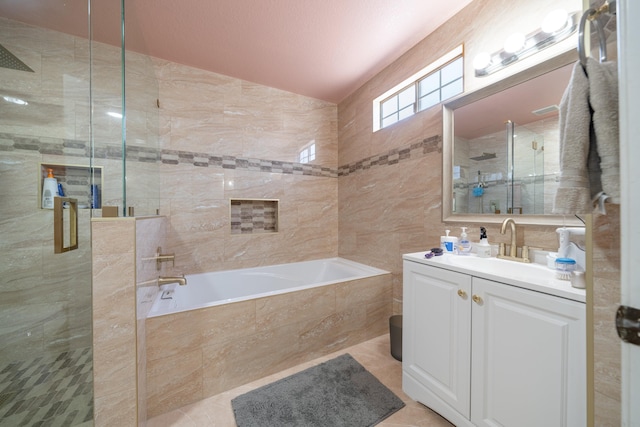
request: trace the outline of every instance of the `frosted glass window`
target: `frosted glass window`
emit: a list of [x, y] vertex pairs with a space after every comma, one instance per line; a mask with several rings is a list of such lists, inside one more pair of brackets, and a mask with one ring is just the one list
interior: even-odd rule
[[421, 111], [439, 103], [440, 101], [440, 91], [436, 91], [420, 99], [419, 107], [419, 111]]
[[398, 107], [398, 105], [397, 96], [394, 96], [394, 97], [382, 103], [381, 109], [382, 111], [382, 117], [385, 117], [389, 116], [397, 111]]
[[426, 77], [419, 82], [419, 91], [421, 97], [432, 92], [440, 88], [440, 77], [439, 72], [434, 72], [434, 73]]
[[427, 109], [463, 92], [463, 77], [464, 69], [462, 55], [454, 59], [435, 69], [432, 67], [430, 73], [422, 75], [410, 85], [406, 86], [374, 106], [378, 104], [380, 129], [384, 128], [413, 115], [417, 112]]
[[447, 99], [459, 94], [463, 92], [463, 84], [462, 79], [459, 79], [447, 85], [442, 87], [441, 91], [441, 95], [442, 99]]
[[463, 74], [463, 67], [462, 58], [459, 58], [442, 68], [441, 73], [441, 80], [443, 86], [454, 81], [462, 78]]
[[412, 86], [401, 92], [398, 97], [398, 105], [399, 109], [405, 109], [406, 107], [415, 103], [416, 94], [415, 93], [415, 88]]

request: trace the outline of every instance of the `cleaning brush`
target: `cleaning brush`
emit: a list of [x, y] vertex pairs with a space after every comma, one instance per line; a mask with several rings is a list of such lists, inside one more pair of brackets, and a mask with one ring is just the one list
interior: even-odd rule
[[567, 281], [571, 280], [572, 272], [575, 270], [576, 262], [573, 258], [557, 258], [555, 262], [556, 274], [556, 278], [562, 280], [567, 280]]

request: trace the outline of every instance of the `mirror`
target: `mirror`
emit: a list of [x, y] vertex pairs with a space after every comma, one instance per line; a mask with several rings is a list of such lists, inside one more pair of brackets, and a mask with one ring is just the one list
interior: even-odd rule
[[555, 193], [559, 178], [559, 104], [570, 79], [576, 54], [572, 51], [470, 94], [465, 94], [443, 106], [443, 221], [495, 223], [502, 222], [506, 216], [517, 216], [518, 223], [550, 225], [572, 224], [581, 225], [577, 219], [552, 215]]

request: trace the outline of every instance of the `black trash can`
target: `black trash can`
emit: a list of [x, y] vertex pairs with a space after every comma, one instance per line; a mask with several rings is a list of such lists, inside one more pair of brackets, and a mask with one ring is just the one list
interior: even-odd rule
[[392, 356], [397, 360], [402, 361], [402, 315], [394, 315], [389, 318], [390, 336], [390, 351]]

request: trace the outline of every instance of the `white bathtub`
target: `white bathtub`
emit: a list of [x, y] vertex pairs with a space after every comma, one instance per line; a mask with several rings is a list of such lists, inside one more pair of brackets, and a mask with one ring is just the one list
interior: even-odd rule
[[226, 271], [187, 275], [187, 285], [168, 284], [161, 286], [160, 291], [147, 317], [154, 317], [162, 315], [264, 297], [347, 281], [370, 277], [390, 273], [386, 271], [341, 258], [331, 258], [318, 260]]

